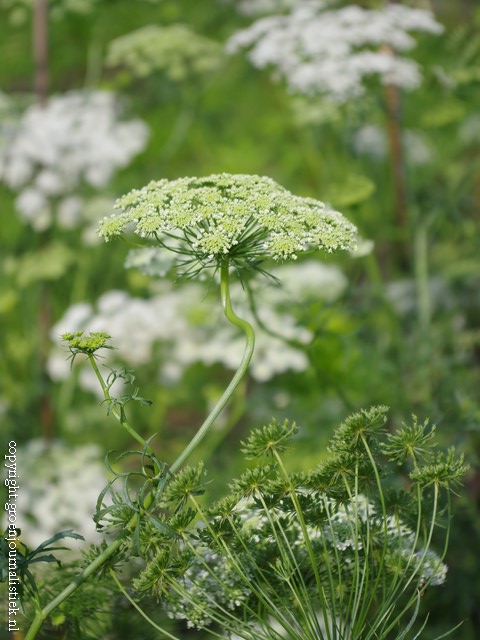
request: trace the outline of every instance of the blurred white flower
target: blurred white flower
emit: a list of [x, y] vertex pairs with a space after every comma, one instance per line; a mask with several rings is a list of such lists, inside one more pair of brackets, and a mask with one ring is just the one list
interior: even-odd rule
[[61, 178], [55, 171], [48, 169], [39, 172], [36, 178], [35, 183], [38, 189], [42, 192], [47, 196], [54, 196], [62, 193], [64, 189]]
[[196, 33], [186, 25], [178, 23], [166, 26], [161, 26], [150, 24], [123, 35], [110, 42], [107, 50], [106, 59], [107, 66], [120, 67], [124, 70], [128, 70], [133, 76], [143, 78], [158, 72], [163, 72], [172, 82], [189, 82], [193, 80], [218, 69], [222, 59], [222, 48], [217, 42]]
[[44, 194], [36, 188], [32, 187], [26, 187], [15, 200], [15, 205], [25, 220], [29, 222], [35, 230], [40, 231], [44, 230], [50, 226], [51, 222], [51, 213], [48, 201]]
[[[94, 307], [84, 303], [74, 305], [52, 329], [52, 339], [57, 343], [48, 360], [48, 372], [54, 380], [61, 380], [69, 376], [69, 366], [64, 364], [68, 354], [58, 341], [61, 333], [83, 329], [90, 331], [107, 330], [116, 349], [102, 354], [108, 364], [114, 357], [129, 366], [138, 366], [151, 361], [155, 345], [161, 344], [165, 354], [159, 376], [172, 383], [180, 378], [185, 369], [197, 362], [207, 365], [220, 364], [233, 371], [239, 366], [244, 350], [244, 337], [224, 319], [218, 300], [211, 301], [205, 287], [195, 281], [176, 288], [166, 282], [159, 285], [158, 291], [151, 299], [135, 298], [122, 291], [109, 291], [101, 296]], [[280, 266], [271, 272], [281, 280], [281, 286], [265, 285], [255, 291], [263, 302], [259, 314], [263, 325], [286, 339], [307, 345], [313, 336], [309, 330], [299, 324], [290, 310], [321, 300], [332, 302], [342, 294], [347, 286], [347, 279], [336, 267], [309, 260], [292, 266]], [[289, 371], [304, 371], [308, 365], [308, 359], [303, 348], [297, 348], [257, 328], [256, 347], [250, 370], [252, 377], [260, 382]], [[233, 283], [231, 293], [234, 307], [241, 316], [256, 325], [241, 285]], [[80, 373], [80, 383], [84, 388], [101, 394], [98, 383], [90, 373], [88, 368]], [[144, 262], [149, 272], [155, 267], [150, 261], [151, 251], [147, 250]], [[135, 252], [136, 266], [142, 265], [141, 252]]]
[[480, 112], [476, 112], [471, 115], [462, 121], [459, 132], [459, 136], [461, 141], [465, 144], [478, 144], [480, 141]]
[[121, 119], [116, 96], [111, 93], [97, 91], [93, 92], [72, 92], [53, 97], [46, 106], [32, 105], [25, 112], [15, 127], [9, 126], [9, 130], [0, 134], [0, 179], [12, 189], [20, 192], [16, 204], [21, 216], [36, 229], [44, 228], [53, 222], [55, 212], [60, 226], [71, 228], [80, 224], [83, 218], [79, 190], [86, 185], [96, 190], [105, 187], [117, 169], [124, 167], [145, 147], [148, 136], [147, 126], [139, 120], [125, 121]]
[[[348, 284], [347, 278], [338, 267], [327, 265], [315, 260], [308, 260], [294, 265], [288, 264], [281, 267], [273, 273], [279, 277], [281, 290], [280, 295], [284, 295], [286, 300], [293, 302], [312, 301], [318, 300], [333, 301], [339, 298], [344, 292]], [[277, 292], [275, 300], [278, 304], [279, 295]]]
[[374, 241], [370, 239], [366, 239], [360, 238], [357, 244], [356, 250], [350, 251], [351, 257], [356, 258], [361, 258], [371, 254], [374, 249]]
[[[409, 316], [418, 312], [418, 292], [416, 288], [416, 283], [410, 279], [391, 281], [386, 287], [386, 296], [395, 312], [400, 316]], [[452, 293], [444, 279], [440, 277], [431, 277], [428, 281], [428, 294], [432, 305], [434, 309], [451, 309], [453, 305]]]
[[11, 188], [15, 189], [29, 182], [33, 173], [31, 164], [25, 159], [20, 157], [18, 158], [13, 158], [11, 162], [2, 167], [0, 166], [3, 172], [0, 176]]
[[[72, 529], [77, 533], [83, 535], [88, 543], [99, 542], [100, 538], [92, 519], [98, 495], [107, 483], [106, 471], [102, 462], [102, 455], [97, 445], [88, 445], [73, 447], [58, 441], [48, 443], [42, 440], [32, 440], [18, 450], [18, 464], [20, 469], [29, 470], [21, 475], [21, 490], [17, 499], [18, 514], [18, 525], [22, 531], [22, 538], [29, 546], [34, 547], [62, 530]], [[76, 545], [73, 541], [66, 540], [66, 546], [73, 549]]]
[[[388, 145], [385, 131], [381, 127], [374, 125], [368, 124], [363, 126], [355, 132], [352, 141], [354, 150], [360, 155], [364, 155], [369, 156], [378, 161], [382, 161], [387, 157], [388, 151]], [[411, 166], [418, 166], [426, 164], [431, 161], [433, 154], [431, 147], [420, 132], [406, 129], [403, 133], [403, 144], [407, 161]]]
[[[278, 77], [285, 79], [291, 91], [307, 94], [323, 93], [336, 102], [342, 103], [363, 94], [365, 90], [363, 80], [370, 76], [376, 76], [384, 84], [394, 84], [409, 90], [417, 87], [421, 81], [420, 68], [416, 63], [393, 52], [406, 52], [415, 47], [415, 41], [409, 31], [439, 34], [444, 30], [429, 11], [389, 4], [377, 10], [366, 9], [355, 5], [334, 9], [331, 2], [324, 0], [306, 0], [293, 4], [289, 13], [264, 17], [253, 23], [250, 27], [235, 34], [227, 44], [227, 52], [232, 53], [248, 48], [248, 56], [253, 65], [260, 68], [273, 66]], [[388, 45], [389, 51], [382, 50], [382, 45]], [[278, 7], [276, 11], [284, 9], [284, 5]]]
[[434, 154], [431, 147], [421, 133], [407, 129], [404, 133], [404, 142], [406, 158], [408, 163], [413, 166], [420, 166], [429, 163], [432, 159]]
[[382, 161], [387, 155], [388, 150], [386, 136], [384, 130], [378, 126], [370, 124], [366, 124], [356, 131], [353, 137], [352, 141], [354, 149], [359, 155], [366, 155]]
[[79, 303], [68, 308], [61, 321], [57, 322], [55, 326], [52, 330], [52, 334], [58, 339], [60, 339], [60, 335], [69, 331], [79, 329], [83, 324], [91, 315], [92, 311], [92, 306], [87, 303]]
[[58, 206], [57, 215], [58, 224], [61, 228], [70, 229], [76, 227], [81, 218], [83, 202], [81, 198], [77, 196], [70, 196], [61, 200]]

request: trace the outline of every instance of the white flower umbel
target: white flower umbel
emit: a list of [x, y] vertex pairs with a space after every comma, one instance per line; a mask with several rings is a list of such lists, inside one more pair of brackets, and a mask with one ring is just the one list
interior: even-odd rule
[[0, 180], [19, 194], [16, 204], [21, 216], [36, 229], [45, 229], [56, 219], [59, 226], [69, 228], [78, 226], [82, 220], [82, 201], [78, 192], [85, 186], [95, 190], [105, 187], [117, 169], [126, 166], [145, 146], [148, 136], [147, 126], [139, 120], [123, 121], [120, 117], [119, 106], [114, 93], [98, 92], [73, 92], [53, 97], [46, 106], [32, 105], [25, 112], [15, 128], [11, 126], [0, 138]]
[[194, 78], [210, 73], [219, 68], [222, 60], [222, 49], [220, 45], [212, 40], [194, 32], [186, 25], [178, 24], [162, 27], [151, 24], [124, 35], [112, 41], [109, 46], [106, 61], [109, 66], [116, 67], [121, 66], [131, 72], [133, 76], [143, 78], [157, 72], [163, 73], [173, 82], [190, 81]]
[[258, 269], [266, 261], [295, 260], [299, 253], [321, 249], [329, 252], [354, 248], [356, 240], [356, 228], [340, 213], [331, 209], [321, 201], [294, 195], [269, 178], [252, 175], [219, 174], [200, 178], [192, 177], [152, 182], [140, 190], [134, 190], [118, 200], [116, 204], [117, 213], [101, 221], [99, 234], [107, 240], [121, 234], [130, 226], [143, 238], [154, 240], [156, 244], [177, 254], [184, 275], [200, 275], [205, 268], [219, 269], [225, 261], [238, 272]]
[[[245, 29], [235, 34], [227, 44], [227, 52], [233, 53], [246, 49], [253, 65], [259, 68], [274, 67], [277, 77], [284, 79], [291, 90], [303, 94], [324, 94], [331, 99], [340, 103], [359, 96], [365, 91], [364, 80], [369, 77], [377, 77], [383, 84], [394, 84], [408, 90], [416, 88], [421, 82], [420, 68], [414, 61], [399, 55], [413, 49], [416, 43], [410, 32], [442, 33], [443, 28], [429, 11], [391, 4], [376, 10], [365, 9], [356, 5], [334, 8], [334, 3], [323, 0], [306, 0], [296, 3], [289, 13], [261, 18]], [[382, 50], [382, 45], [389, 45], [389, 54]]]
[[[130, 367], [138, 367], [152, 361], [156, 347], [160, 345], [165, 356], [159, 374], [166, 382], [177, 381], [190, 366], [200, 362], [207, 366], [221, 364], [227, 369], [235, 369], [242, 352], [242, 339], [236, 328], [229, 325], [221, 326], [221, 310], [214, 304], [206, 305], [206, 289], [199, 283], [192, 281], [180, 287], [174, 287], [166, 282], [157, 287], [157, 293], [148, 299], [133, 297], [122, 291], [109, 291], [102, 295], [94, 306], [83, 302], [72, 306], [52, 329], [52, 338], [56, 345], [50, 354], [47, 367], [52, 380], [60, 381], [70, 377], [71, 371], [64, 348], [59, 344], [59, 336], [69, 330], [101, 331], [108, 328], [116, 349], [103, 353], [104, 363], [114, 364], [113, 358]], [[259, 313], [264, 325], [287, 340], [299, 343], [297, 348], [259, 329], [256, 338], [256, 348], [250, 368], [250, 375], [259, 382], [265, 382], [289, 371], [304, 371], [308, 366], [308, 359], [300, 344], [308, 345], [312, 338], [311, 332], [297, 323], [291, 311], [297, 305], [301, 308], [319, 301], [332, 302], [343, 294], [348, 282], [339, 268], [312, 260], [293, 265], [283, 265], [271, 270], [281, 284], [276, 286], [266, 280], [256, 293], [264, 303]], [[160, 250], [152, 248], [134, 252], [129, 258], [129, 266], [143, 267], [143, 271], [153, 276], [163, 273], [163, 265], [159, 266], [157, 257]], [[232, 300], [243, 316], [255, 324], [239, 282], [232, 285]], [[87, 390], [102, 393], [92, 371], [87, 367], [80, 372], [80, 385]], [[74, 366], [82, 366], [79, 358]]]

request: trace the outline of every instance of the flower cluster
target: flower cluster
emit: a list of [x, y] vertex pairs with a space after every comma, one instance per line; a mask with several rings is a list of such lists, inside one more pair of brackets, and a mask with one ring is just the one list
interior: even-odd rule
[[[166, 522], [176, 535], [161, 535], [162, 551], [145, 554], [146, 566], [133, 585], [139, 594], [152, 593], [172, 618], [186, 620], [189, 627], [204, 629], [214, 624], [233, 637], [240, 632], [241, 637], [249, 638], [360, 637], [367, 626], [375, 637], [386, 637], [385, 632], [404, 622], [409, 609], [413, 610], [412, 625], [418, 612], [418, 599], [426, 587], [443, 584], [448, 568], [430, 546], [433, 531], [438, 525], [440, 504], [467, 468], [452, 450], [442, 457], [434, 454], [435, 430], [416, 421], [390, 433], [386, 417], [387, 407], [377, 406], [348, 417], [335, 431], [329, 446], [329, 456], [314, 469], [291, 474], [285, 470], [286, 453], [297, 432], [296, 424], [274, 422], [252, 431], [242, 447], [246, 457], [257, 461], [229, 485], [230, 493], [205, 511], [197, 498], [206, 490], [203, 465], [184, 469], [169, 480], [160, 507], [173, 513]], [[398, 489], [398, 448], [409, 448], [407, 464], [423, 465], [409, 475], [418, 484], [416, 492]], [[439, 477], [439, 490], [432, 506], [429, 489], [432, 473]], [[410, 445], [413, 441], [421, 443], [421, 456]]]
[[[94, 307], [86, 302], [73, 305], [52, 329], [52, 338], [57, 345], [49, 357], [48, 368], [53, 380], [63, 380], [71, 374], [64, 350], [58, 342], [58, 336], [68, 330], [102, 331], [107, 326], [116, 349], [102, 353], [106, 363], [116, 359], [131, 367], [151, 362], [155, 345], [161, 345], [165, 363], [159, 373], [165, 381], [177, 380], [188, 367], [196, 362], [201, 362], [208, 366], [218, 362], [230, 369], [236, 369], [244, 348], [242, 338], [231, 325], [223, 322], [219, 305], [205, 305], [205, 286], [192, 281], [180, 287], [174, 287], [163, 281], [157, 288], [156, 293], [149, 299], [132, 297], [124, 291], [109, 291], [101, 296]], [[336, 300], [347, 287], [347, 279], [337, 267], [311, 260], [293, 265], [282, 265], [271, 271], [281, 281], [280, 287], [265, 279], [257, 293], [265, 303], [260, 312], [261, 319], [274, 331], [301, 344], [308, 344], [312, 337], [310, 331], [296, 322], [291, 308], [297, 305], [305, 307], [319, 300], [330, 302]], [[287, 371], [304, 371], [308, 365], [308, 360], [303, 350], [259, 330], [256, 339], [256, 349], [249, 374], [258, 381], [266, 381]], [[130, 259], [130, 265], [143, 266], [146, 273], [158, 275], [157, 250], [142, 250]], [[255, 324], [239, 282], [232, 285], [232, 300], [241, 314]], [[80, 375], [80, 383], [84, 388], [100, 393], [99, 385], [89, 367], [84, 367]]]
[[354, 5], [334, 9], [327, 0], [307, 0], [295, 4], [289, 13], [261, 18], [246, 29], [235, 34], [227, 43], [227, 52], [234, 53], [243, 49], [249, 49], [248, 56], [254, 66], [261, 68], [272, 66], [276, 69], [277, 75], [285, 80], [292, 91], [305, 94], [324, 94], [334, 101], [342, 103], [364, 93], [364, 79], [370, 76], [378, 77], [383, 84], [393, 84], [406, 89], [413, 89], [420, 85], [421, 79], [419, 66], [413, 61], [393, 52], [407, 52], [416, 45], [410, 31], [438, 34], [444, 29], [427, 10], [414, 9], [396, 4], [388, 4], [379, 10], [370, 10]]
[[188, 274], [201, 272], [205, 267], [217, 267], [226, 257], [237, 270], [254, 269], [267, 260], [279, 260], [296, 259], [298, 253], [319, 249], [329, 252], [339, 249], [351, 249], [355, 246], [356, 228], [340, 213], [331, 209], [319, 201], [294, 195], [269, 178], [250, 175], [219, 174], [200, 178], [183, 178], [172, 181], [164, 180], [153, 182], [139, 190], [134, 190], [118, 200], [116, 206], [119, 212], [103, 219], [100, 226], [100, 236], [108, 240], [123, 233], [130, 225], [142, 237], [155, 239], [159, 244], [180, 256], [180, 264], [187, 268]]
[[181, 24], [175, 24], [170, 26], [162, 27], [155, 25], [149, 25], [117, 38], [110, 43], [107, 54], [107, 64], [114, 67], [120, 65], [128, 69], [134, 77], [146, 77], [155, 72], [162, 72], [171, 80], [175, 82], [181, 82], [213, 71], [218, 68], [221, 61], [221, 49], [220, 45], [211, 40], [192, 31], [188, 26]]
[[38, 230], [44, 229], [51, 225], [55, 216], [59, 225], [66, 228], [77, 227], [82, 219], [83, 200], [77, 192], [84, 185], [98, 189], [106, 185], [116, 170], [125, 166], [144, 148], [148, 135], [147, 127], [139, 120], [123, 121], [119, 118], [117, 101], [113, 94], [105, 92], [73, 92], [51, 98], [47, 106], [33, 105], [26, 110], [16, 127], [12, 127], [0, 137], [0, 180], [19, 193], [15, 203], [22, 217]]
[[215, 611], [217, 607], [233, 613], [246, 605], [251, 592], [244, 584], [225, 557], [220, 554], [213, 552], [207, 547], [202, 547], [199, 542], [197, 559], [188, 568], [183, 575], [182, 584], [166, 598], [164, 604], [168, 617], [178, 620], [185, 620], [188, 628], [204, 629], [212, 624], [215, 618]]
[[[332, 563], [327, 569], [336, 574], [334, 579], [345, 588], [355, 582], [355, 571], [359, 561], [374, 563], [371, 553], [375, 547], [381, 548], [385, 540], [385, 566], [388, 571], [403, 572], [433, 586], [444, 584], [448, 568], [432, 550], [420, 549], [412, 554], [416, 532], [399, 520], [390, 515], [385, 521], [364, 495], [357, 495], [351, 504], [340, 504], [321, 493], [300, 487], [297, 491], [305, 515], [312, 514], [304, 531], [300, 520], [295, 516], [290, 496], [280, 499], [276, 505], [261, 504], [261, 499], [242, 499], [233, 507], [231, 523], [239, 550], [235, 562], [215, 550], [216, 543], [205, 545], [206, 534], [200, 534], [195, 542], [195, 552], [188, 569], [180, 580], [181, 586], [169, 590], [164, 602], [169, 617], [186, 620], [189, 627], [205, 628], [211, 624], [218, 609], [223, 609], [242, 618], [254, 604], [256, 586], [269, 580], [268, 595], [273, 599], [281, 593], [285, 599], [288, 592], [286, 574], [295, 567], [309, 566], [308, 544], [319, 561], [320, 570], [326, 571], [325, 563]], [[241, 578], [239, 566], [253, 583], [249, 589]], [[211, 528], [221, 527], [221, 517], [216, 515], [209, 524]], [[308, 587], [315, 591], [314, 581]]]

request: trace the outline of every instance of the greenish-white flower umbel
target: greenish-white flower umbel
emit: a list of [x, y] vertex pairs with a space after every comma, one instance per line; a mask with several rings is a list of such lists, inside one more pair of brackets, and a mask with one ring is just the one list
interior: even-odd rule
[[311, 198], [295, 196], [270, 178], [253, 175], [218, 174], [200, 178], [190, 177], [169, 181], [165, 179], [152, 182], [141, 189], [132, 191], [118, 200], [115, 207], [119, 211], [101, 221], [99, 234], [107, 240], [121, 234], [130, 226], [142, 237], [155, 240], [159, 245], [175, 252], [184, 266], [188, 264], [188, 273], [197, 272], [205, 267], [218, 267], [225, 258], [238, 269], [256, 268], [266, 260], [281, 260], [296, 259], [299, 253], [321, 249], [330, 252], [355, 248], [356, 227], [341, 214], [320, 201]]

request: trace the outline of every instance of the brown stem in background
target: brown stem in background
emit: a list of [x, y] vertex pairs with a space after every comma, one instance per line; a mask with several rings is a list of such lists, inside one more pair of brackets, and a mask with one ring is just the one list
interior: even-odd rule
[[48, 0], [35, 0], [33, 8], [33, 47], [34, 69], [34, 90], [39, 104], [44, 105], [46, 104], [48, 92]]
[[404, 154], [401, 131], [400, 120], [400, 93], [398, 87], [394, 85], [387, 85], [385, 89], [385, 100], [387, 115], [387, 125], [390, 153], [391, 168], [392, 172], [394, 190], [395, 216], [395, 221], [400, 229], [405, 229], [407, 222], [407, 205]]
[[[398, 258], [401, 266], [406, 266], [408, 262], [406, 238], [406, 233], [408, 221], [407, 210], [407, 190], [405, 170], [405, 159], [402, 136], [401, 119], [401, 94], [399, 88], [392, 83], [385, 86], [385, 105], [387, 121], [387, 131], [390, 153], [390, 161], [393, 185], [394, 205], [394, 218], [398, 234], [396, 239]], [[394, 56], [395, 52], [390, 45], [385, 44], [380, 48], [384, 55]], [[387, 4], [398, 4], [397, 0], [387, 0]]]
[[37, 352], [38, 356], [39, 378], [40, 389], [39, 392], [39, 415], [42, 434], [45, 440], [51, 440], [54, 435], [54, 412], [50, 396], [50, 379], [47, 372], [47, 361], [49, 353], [50, 335], [52, 324], [52, 317], [49, 293], [49, 288], [47, 283], [41, 283], [39, 286], [39, 294], [40, 296], [38, 308], [38, 343]]
[[[50, 381], [46, 369], [50, 339], [50, 332], [52, 324], [52, 317], [48, 283], [39, 284], [39, 294], [37, 319], [38, 333], [38, 345], [37, 349], [39, 377], [39, 416], [43, 437], [47, 440], [52, 439], [54, 428], [54, 414], [49, 392]], [[34, 85], [34, 90], [37, 102], [42, 107], [46, 106], [48, 94], [48, 0], [35, 0], [33, 5], [32, 36], [33, 41]], [[40, 245], [45, 246], [49, 240], [44, 233], [40, 239]]]

